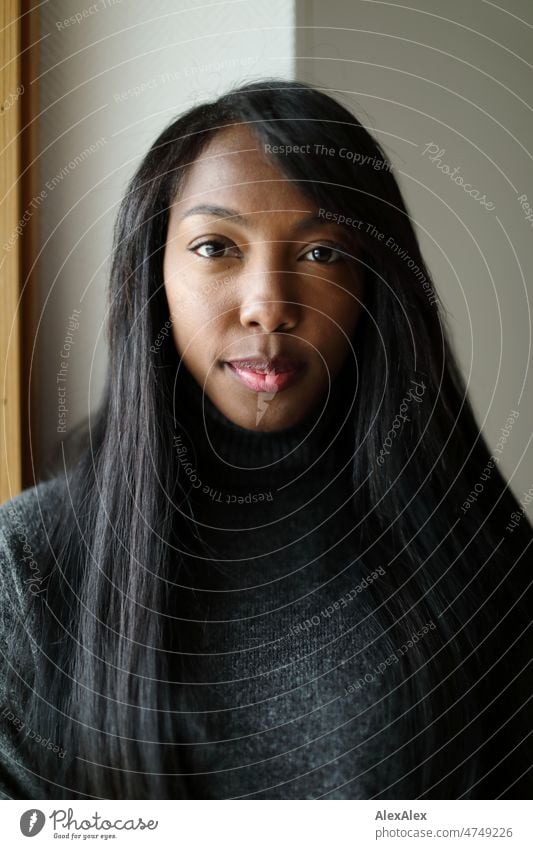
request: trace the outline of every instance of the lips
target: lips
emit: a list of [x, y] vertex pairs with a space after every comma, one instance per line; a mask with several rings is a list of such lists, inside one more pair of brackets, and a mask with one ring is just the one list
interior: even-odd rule
[[281, 356], [276, 356], [272, 358], [258, 357], [243, 358], [225, 362], [231, 373], [245, 386], [255, 392], [277, 392], [287, 388], [295, 383], [301, 377], [306, 365], [301, 361], [292, 358]]
[[283, 356], [276, 356], [272, 358], [256, 357], [237, 359], [228, 361], [234, 368], [245, 369], [259, 373], [265, 373], [269, 372], [282, 373], [295, 371], [303, 365], [302, 361]]

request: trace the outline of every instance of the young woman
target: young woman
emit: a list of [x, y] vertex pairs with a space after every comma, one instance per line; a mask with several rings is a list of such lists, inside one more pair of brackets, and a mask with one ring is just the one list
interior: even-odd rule
[[295, 798], [302, 799], [527, 798], [531, 792], [531, 528], [479, 432], [446, 337], [442, 312], [390, 164], [373, 138], [345, 108], [320, 91], [299, 83], [272, 80], [244, 86], [175, 120], [154, 142], [130, 183], [117, 220], [109, 300], [109, 372], [103, 403], [76, 466], [2, 505], [3, 646], [2, 791], [14, 798]]

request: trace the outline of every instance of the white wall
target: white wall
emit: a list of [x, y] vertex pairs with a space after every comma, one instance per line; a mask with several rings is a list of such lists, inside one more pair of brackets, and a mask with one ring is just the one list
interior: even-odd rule
[[[232, 85], [267, 75], [290, 77], [294, 74], [294, 3], [281, 0], [232, 0], [225, 2], [102, 0], [91, 3], [56, 0], [41, 5], [40, 136], [40, 180], [43, 194], [39, 199], [42, 251], [40, 265], [42, 314], [33, 358], [37, 374], [40, 429], [33, 447], [38, 471], [64, 438], [58, 431], [64, 420], [69, 429], [96, 407], [102, 389], [106, 365], [106, 351], [102, 333], [105, 288], [108, 274], [113, 221], [128, 179], [161, 129], [174, 117], [192, 105], [221, 93]], [[59, 418], [59, 403], [65, 396], [68, 409], [64, 419]], [[57, 382], [62, 362], [67, 362], [65, 381]], [[66, 338], [70, 348], [68, 361], [60, 355]], [[74, 309], [80, 310], [79, 322], [69, 321]], [[66, 20], [78, 14], [78, 21]]]
[[[532, 115], [533, 8], [529, 0], [498, 4], [459, 0], [411, 0], [410, 4], [359, 0], [298, 0], [297, 5], [297, 77], [339, 92], [338, 96], [379, 140], [392, 160], [438, 290], [449, 311], [452, 332], [479, 423], [483, 425], [491, 451], [495, 448], [511, 410], [520, 412], [504, 447], [501, 464], [519, 498], [533, 486], [533, 381], [531, 363], [531, 304], [533, 300], [533, 221], [528, 221], [518, 199], [524, 193], [533, 208], [531, 131]], [[440, 162], [460, 174], [496, 208], [489, 210], [453, 182], [423, 152], [430, 141], [445, 151]]]

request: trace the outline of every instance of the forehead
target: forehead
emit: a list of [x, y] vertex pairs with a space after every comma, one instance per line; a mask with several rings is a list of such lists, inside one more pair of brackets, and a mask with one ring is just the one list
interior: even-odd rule
[[189, 167], [174, 205], [177, 212], [182, 212], [190, 202], [231, 206], [244, 212], [265, 211], [310, 211], [312, 203], [295, 184], [285, 177], [274, 156], [265, 153], [263, 143], [245, 124], [219, 130], [205, 147], [197, 160]]

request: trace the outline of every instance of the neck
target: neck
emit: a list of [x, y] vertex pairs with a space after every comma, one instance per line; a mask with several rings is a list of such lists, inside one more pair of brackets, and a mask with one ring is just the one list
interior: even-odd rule
[[354, 372], [349, 363], [332, 383], [329, 397], [300, 422], [283, 430], [271, 432], [249, 430], [234, 423], [217, 408], [182, 363], [177, 378], [179, 397], [177, 406], [180, 437], [180, 463], [188, 467], [189, 479], [192, 485], [192, 474], [196, 474], [196, 488], [199, 480], [205, 485], [236, 489], [260, 489], [265, 486], [281, 486], [309, 472], [314, 476], [321, 470], [331, 471], [332, 460], [347, 459], [353, 452], [352, 422], [355, 391]]

